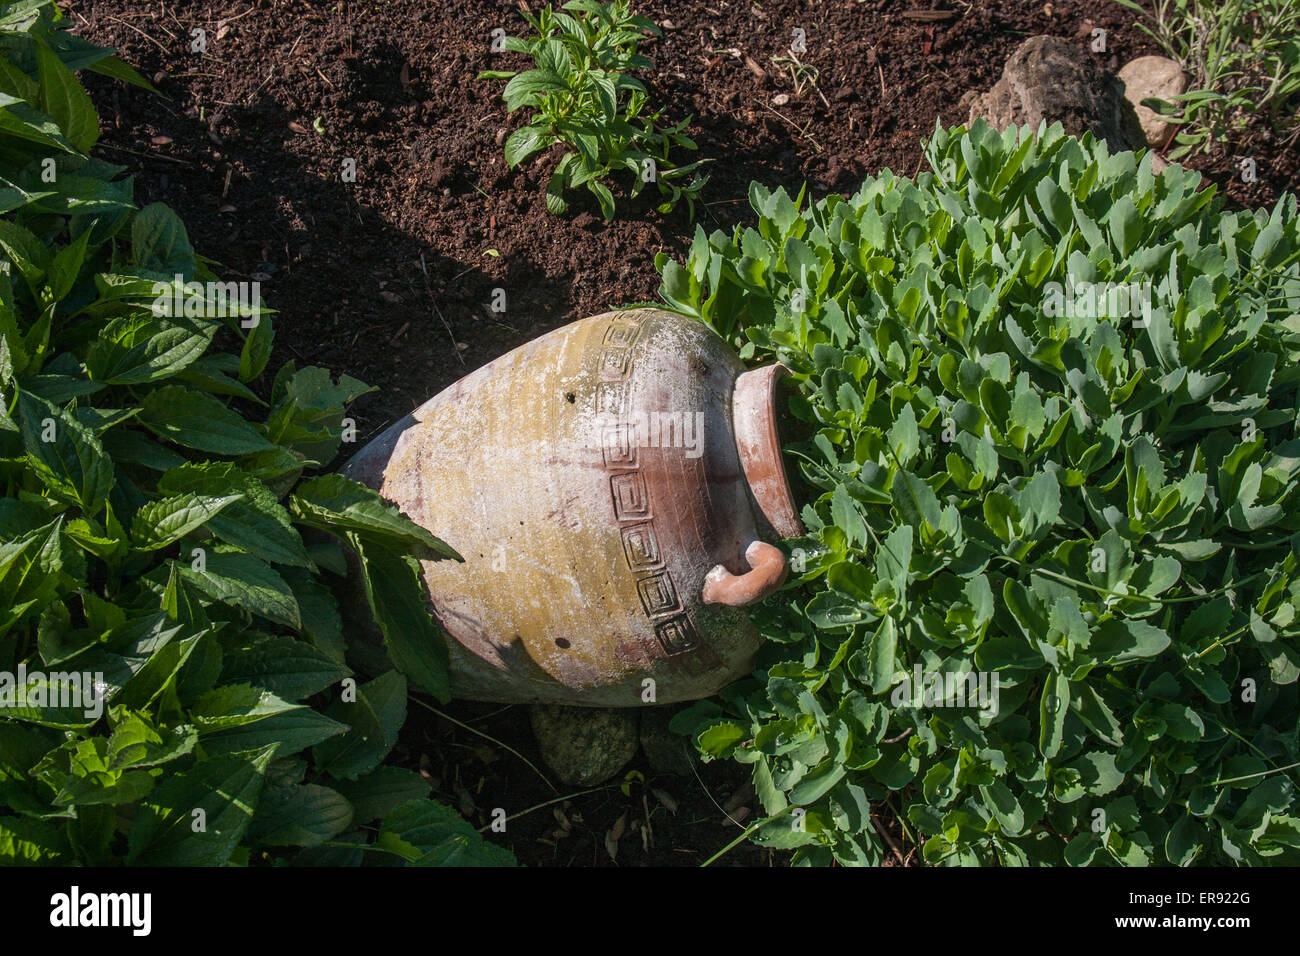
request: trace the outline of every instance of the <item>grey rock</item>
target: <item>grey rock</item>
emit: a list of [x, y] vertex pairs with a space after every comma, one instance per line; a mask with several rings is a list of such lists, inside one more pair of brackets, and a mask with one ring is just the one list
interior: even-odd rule
[[1143, 99], [1152, 98], [1171, 101], [1186, 90], [1188, 81], [1179, 64], [1171, 59], [1161, 56], [1149, 55], [1136, 58], [1123, 66], [1118, 73], [1118, 78], [1123, 82], [1125, 96], [1134, 107], [1148, 144], [1152, 147], [1159, 148], [1167, 144], [1176, 127], [1148, 107], [1140, 105]]
[[531, 724], [544, 761], [564, 783], [576, 786], [592, 786], [605, 782], [617, 774], [635, 755], [638, 738], [637, 732], [638, 712], [634, 709], [587, 708], [537, 704], [529, 709]]
[[1146, 148], [1146, 138], [1131, 104], [1125, 99], [1123, 86], [1115, 75], [1098, 67], [1085, 50], [1053, 36], [1033, 36], [1021, 44], [1008, 58], [1002, 76], [988, 92], [971, 97], [968, 124], [982, 117], [989, 125], [1001, 131], [1012, 124], [1037, 128], [1044, 119], [1050, 125], [1059, 121], [1067, 133], [1078, 136], [1087, 131], [1106, 141], [1112, 152]]
[[690, 775], [696, 759], [694, 751], [688, 738], [669, 729], [669, 723], [678, 708], [669, 707], [663, 708], [656, 707], [641, 711], [640, 734], [640, 743], [642, 751], [652, 769], [658, 772], [682, 775]]

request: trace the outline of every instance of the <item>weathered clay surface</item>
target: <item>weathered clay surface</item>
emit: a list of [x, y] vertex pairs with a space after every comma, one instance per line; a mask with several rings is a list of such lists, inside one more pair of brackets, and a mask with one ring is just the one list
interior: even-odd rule
[[703, 601], [705, 578], [719, 566], [739, 578], [752, 572], [745, 553], [756, 540], [779, 538], [759, 508], [746, 481], [732, 425], [732, 394], [743, 367], [729, 346], [698, 321], [644, 308], [583, 319], [533, 341], [473, 373], [429, 401], [362, 450], [344, 473], [373, 487], [465, 556], [465, 562], [424, 562], [425, 577], [436, 612], [449, 635], [453, 692], [469, 699], [628, 707], [706, 697], [747, 672], [760, 639], [743, 607]]
[[637, 744], [638, 712], [626, 709], [601, 709], [539, 704], [529, 708], [531, 724], [544, 761], [563, 783], [573, 786], [591, 786], [602, 783], [616, 775], [635, 755]]
[[1124, 85], [1124, 95], [1134, 108], [1148, 145], [1155, 148], [1161, 148], [1167, 144], [1176, 127], [1151, 109], [1140, 104], [1143, 99], [1152, 98], [1171, 101], [1186, 90], [1188, 81], [1179, 64], [1164, 56], [1149, 55], [1136, 58], [1126, 64], [1119, 70], [1118, 77]]
[[1089, 132], [1106, 141], [1112, 152], [1145, 148], [1146, 140], [1136, 115], [1124, 95], [1123, 87], [1116, 76], [1098, 67], [1085, 50], [1056, 37], [1035, 35], [1022, 43], [1009, 57], [1001, 77], [988, 92], [970, 97], [969, 123], [981, 118], [1000, 131], [1013, 124], [1037, 128], [1044, 119], [1049, 125], [1059, 121], [1067, 133], [1078, 135]]

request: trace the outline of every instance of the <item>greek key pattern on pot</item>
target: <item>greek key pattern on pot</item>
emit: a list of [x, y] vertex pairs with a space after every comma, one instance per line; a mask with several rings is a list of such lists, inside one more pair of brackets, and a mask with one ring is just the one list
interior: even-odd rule
[[598, 342], [593, 336], [588, 359], [596, 363], [600, 379], [596, 387], [597, 412], [602, 421], [613, 422], [602, 427], [601, 444], [604, 465], [609, 475], [612, 509], [618, 522], [626, 566], [635, 578], [638, 595], [664, 655], [672, 656], [691, 651], [699, 644], [699, 635], [684, 608], [676, 585], [666, 567], [655, 530], [652, 504], [638, 457], [638, 448], [629, 415], [629, 384], [635, 360], [634, 346], [641, 332], [642, 316], [632, 313], [612, 318]]

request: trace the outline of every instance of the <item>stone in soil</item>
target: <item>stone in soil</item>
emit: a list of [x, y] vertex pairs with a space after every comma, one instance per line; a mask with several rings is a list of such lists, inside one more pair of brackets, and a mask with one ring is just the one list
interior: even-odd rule
[[1118, 77], [1124, 84], [1124, 95], [1133, 106], [1146, 138], [1146, 142], [1153, 148], [1165, 147], [1176, 128], [1153, 110], [1141, 104], [1142, 100], [1149, 98], [1171, 101], [1187, 89], [1187, 78], [1178, 63], [1166, 57], [1153, 55], [1134, 58], [1119, 70]]
[[585, 787], [594, 786], [613, 778], [635, 755], [638, 741], [638, 711], [634, 709], [602, 709], [539, 704], [530, 707], [530, 721], [544, 761], [565, 784]]
[[970, 97], [969, 123], [981, 118], [1000, 131], [1012, 124], [1037, 128], [1044, 119], [1050, 125], [1059, 121], [1067, 133], [1080, 136], [1087, 131], [1106, 141], [1112, 152], [1145, 148], [1146, 140], [1133, 108], [1124, 97], [1123, 86], [1115, 75], [1100, 68], [1085, 50], [1057, 37], [1043, 35], [1029, 38], [1009, 56], [1001, 77], [988, 92]]

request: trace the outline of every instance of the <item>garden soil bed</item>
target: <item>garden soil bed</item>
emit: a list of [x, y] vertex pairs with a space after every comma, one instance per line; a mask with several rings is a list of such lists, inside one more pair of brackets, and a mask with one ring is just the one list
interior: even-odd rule
[[[957, 104], [964, 90], [991, 86], [1010, 51], [1028, 35], [1050, 32], [1086, 48], [1094, 26], [1107, 30], [1108, 50], [1093, 56], [1109, 68], [1156, 49], [1123, 8], [1109, 2], [934, 4], [916, 0], [803, 0], [647, 2], [638, 6], [664, 27], [664, 37], [643, 49], [655, 62], [645, 78], [671, 119], [694, 115], [690, 129], [711, 177], [694, 224], [683, 208], [667, 216], [615, 189], [620, 219], [606, 225], [592, 201], [578, 198], [566, 219], [547, 215], [542, 193], [555, 156], [507, 171], [499, 144], [524, 118], [505, 113], [498, 81], [477, 81], [480, 70], [522, 68], [522, 57], [488, 49], [492, 29], [523, 30], [513, 4], [468, 0], [320, 4], [255, 0], [220, 2], [78, 0], [64, 4], [77, 32], [119, 52], [162, 89], [164, 98], [87, 75], [106, 132], [95, 154], [135, 170], [137, 202], [166, 201], [188, 222], [194, 244], [228, 278], [256, 280], [278, 315], [275, 366], [286, 360], [329, 367], [379, 387], [355, 406], [361, 435], [370, 436], [464, 374], [545, 331], [608, 308], [656, 298], [655, 253], [682, 254], [698, 222], [709, 232], [747, 217], [746, 187], [754, 179], [795, 192], [805, 181], [813, 197], [852, 190], [864, 176], [886, 167], [910, 177], [922, 164], [921, 142], [937, 123], [965, 122]], [[722, 810], [745, 812], [745, 767], [704, 766], [698, 778], [655, 776], [639, 761], [647, 780], [622, 793], [617, 785], [521, 816], [501, 839], [527, 864], [622, 865], [699, 864], [741, 832]], [[432, 715], [416, 711], [407, 725], [397, 758], [426, 772], [442, 797], [482, 824], [493, 806], [514, 813], [557, 796], [524, 762], [498, 745]], [[1264, 205], [1297, 186], [1297, 161], [1261, 137], [1252, 147], [1260, 179], [1248, 186], [1234, 174], [1236, 158], [1222, 151], [1194, 163], [1239, 206]], [[538, 762], [523, 709], [456, 703], [447, 712]], [[796, 27], [804, 29], [816, 83], [800, 92], [780, 64]], [[744, 844], [723, 857], [722, 863], [766, 864], [772, 853]], [[625, 833], [612, 860], [606, 835], [623, 816]], [[651, 844], [630, 823], [649, 816], [655, 836]], [[342, 181], [343, 160], [356, 160], [356, 182]], [[192, 52], [195, 29], [205, 30], [206, 54]], [[489, 308], [497, 288], [506, 290], [506, 311]]]

